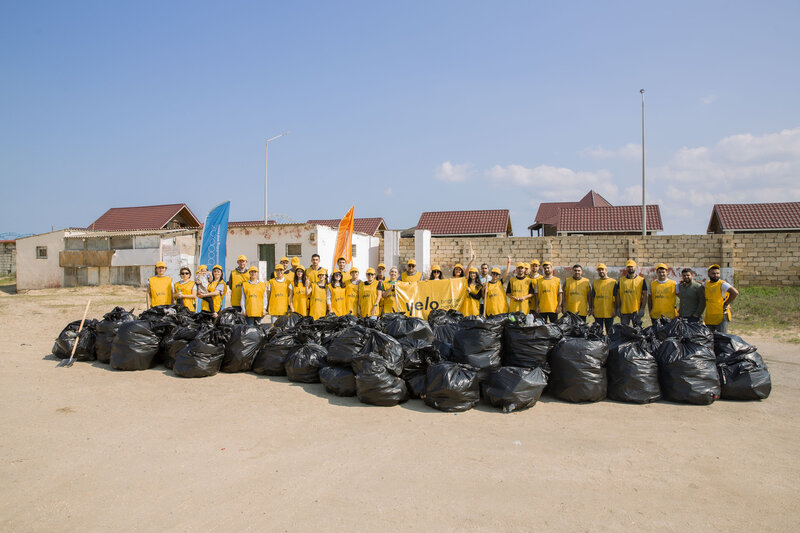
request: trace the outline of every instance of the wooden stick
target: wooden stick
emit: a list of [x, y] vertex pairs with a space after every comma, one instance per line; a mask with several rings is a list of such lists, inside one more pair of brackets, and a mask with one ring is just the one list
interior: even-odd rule
[[71, 354], [70, 358], [66, 366], [70, 366], [72, 364], [75, 352], [79, 341], [79, 337], [83, 327], [88, 311], [91, 302], [90, 298], [87, 302], [85, 309], [78, 331], [76, 335]]

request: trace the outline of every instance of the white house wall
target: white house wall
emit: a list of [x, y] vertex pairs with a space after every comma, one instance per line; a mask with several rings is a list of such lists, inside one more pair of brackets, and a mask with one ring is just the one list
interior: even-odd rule
[[[37, 235], [16, 240], [17, 252], [17, 290], [24, 290], [61, 287], [63, 283], [63, 270], [59, 264], [59, 253], [65, 249], [64, 229], [53, 232]], [[36, 250], [37, 246], [47, 246], [47, 259], [36, 259]]]

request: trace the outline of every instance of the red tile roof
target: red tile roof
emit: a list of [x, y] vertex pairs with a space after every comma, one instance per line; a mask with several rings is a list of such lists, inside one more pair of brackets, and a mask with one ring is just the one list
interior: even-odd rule
[[716, 213], [722, 230], [758, 230], [781, 229], [800, 229], [800, 202], [786, 202], [781, 203], [729, 204], [714, 204], [708, 230], [712, 231], [711, 225]]
[[572, 207], [609, 207], [612, 205], [603, 197], [591, 189], [582, 199], [576, 202], [541, 202], [534, 223], [527, 229], [534, 229], [538, 224], [554, 226], [558, 224], [559, 214], [560, 209]]
[[423, 212], [420, 217], [416, 229], [426, 229], [430, 231], [432, 236], [449, 235], [466, 235], [513, 234], [509, 218], [509, 210], [505, 209], [495, 210], [451, 211]]
[[85, 229], [109, 231], [153, 230], [162, 229], [175, 217], [181, 212], [188, 222], [187, 227], [200, 227], [200, 222], [186, 205], [182, 203], [150, 206], [111, 208]]
[[[378, 231], [387, 229], [384, 219], [381, 217], [375, 217], [371, 218], [354, 218], [354, 231], [372, 236], [375, 236]], [[313, 219], [306, 222], [309, 224], [324, 225], [338, 230], [341, 219]]]
[[[233, 227], [254, 226], [263, 225], [264, 223], [263, 219], [259, 220], [247, 221], [237, 221], [229, 222], [228, 225], [229, 227]], [[272, 225], [276, 224], [276, 220], [267, 220], [268, 225]]]
[[[629, 205], [625, 206], [583, 207], [561, 208], [556, 231], [583, 232], [615, 232], [642, 231], [642, 207], [638, 205]], [[660, 213], [659, 205], [647, 205], [647, 230], [658, 231], [664, 231]]]

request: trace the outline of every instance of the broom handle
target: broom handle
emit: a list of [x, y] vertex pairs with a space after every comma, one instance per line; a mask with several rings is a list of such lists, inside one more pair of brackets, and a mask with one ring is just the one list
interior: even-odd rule
[[88, 311], [92, 299], [89, 299], [86, 306], [78, 331], [76, 334], [75, 340], [69, 361], [71, 363], [73, 359], [79, 340], [79, 336], [82, 330]]

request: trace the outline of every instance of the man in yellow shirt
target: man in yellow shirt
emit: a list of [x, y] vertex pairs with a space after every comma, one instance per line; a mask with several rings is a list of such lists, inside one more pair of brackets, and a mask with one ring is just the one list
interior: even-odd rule
[[416, 262], [414, 259], [410, 259], [407, 263], [406, 269], [401, 275], [400, 280], [404, 282], [409, 282], [420, 281], [422, 276], [421, 272], [416, 271]]
[[558, 315], [561, 310], [563, 299], [563, 290], [560, 279], [554, 276], [552, 265], [549, 261], [544, 261], [542, 265], [544, 275], [540, 278], [535, 289], [536, 297], [536, 312], [542, 316], [547, 321], [553, 323], [557, 321]]
[[708, 270], [708, 279], [705, 284], [705, 324], [713, 331], [727, 334], [728, 324], [731, 318], [730, 307], [734, 300], [738, 297], [739, 293], [732, 285], [720, 279], [720, 265], [712, 264]]
[[[337, 260], [337, 269], [341, 274], [341, 278], [343, 283], [350, 279], [349, 272], [345, 271], [346, 265], [346, 259], [341, 256]], [[333, 275], [335, 271], [330, 274]]]
[[573, 275], [566, 280], [564, 288], [564, 313], [570, 312], [577, 314], [584, 322], [586, 321], [590, 304], [591, 285], [588, 278], [582, 277], [582, 266], [577, 264], [572, 267]]
[[311, 265], [306, 271], [306, 276], [308, 279], [309, 284], [317, 283], [317, 274], [321, 271], [327, 276], [327, 272], [324, 268], [320, 267], [320, 256], [316, 253], [311, 256]]
[[521, 312], [527, 315], [530, 311], [530, 304], [531, 300], [534, 296], [534, 287], [530, 278], [525, 275], [526, 264], [519, 261], [516, 265], [516, 276], [510, 278], [506, 290], [508, 296], [509, 302], [508, 308], [510, 312]]
[[640, 322], [644, 312], [647, 301], [648, 291], [646, 280], [641, 275], [637, 274], [637, 263], [633, 260], [628, 260], [625, 265], [626, 269], [626, 275], [621, 277], [618, 283], [618, 309], [620, 320], [623, 325], [630, 325], [633, 321]]
[[171, 278], [165, 275], [167, 268], [164, 262], [158, 261], [155, 266], [156, 275], [149, 278], [146, 293], [146, 300], [147, 308], [163, 305], [168, 305], [172, 304], [173, 298], [173, 283]]
[[598, 279], [594, 280], [591, 291], [589, 314], [595, 317], [595, 322], [600, 323], [604, 329], [606, 334], [609, 333], [614, 321], [618, 308], [618, 284], [616, 280], [608, 277], [608, 270], [605, 264], [601, 263], [597, 265]]
[[677, 316], [676, 305], [678, 288], [675, 281], [667, 278], [667, 265], [663, 263], [659, 263], [656, 268], [657, 279], [651, 284], [649, 296], [648, 300], [651, 319], [656, 320], [662, 317], [672, 319]]
[[247, 266], [248, 261], [245, 255], [239, 255], [237, 258], [237, 268], [230, 272], [228, 286], [231, 292], [231, 307], [241, 312], [243, 309], [241, 303], [242, 292], [241, 291], [242, 285], [250, 279], [250, 275]]

